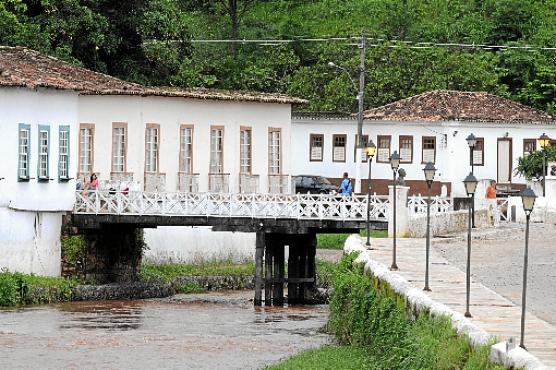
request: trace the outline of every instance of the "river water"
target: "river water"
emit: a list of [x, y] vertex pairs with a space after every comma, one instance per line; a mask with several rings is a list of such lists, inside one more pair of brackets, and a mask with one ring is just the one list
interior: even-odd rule
[[178, 295], [164, 299], [123, 301], [79, 302], [0, 310], [0, 369], [257, 369], [276, 362], [308, 348], [314, 348], [328, 342], [328, 336], [319, 332], [327, 319], [329, 309], [325, 305], [276, 308], [255, 308], [251, 300], [253, 291], [229, 292], [188, 295]]

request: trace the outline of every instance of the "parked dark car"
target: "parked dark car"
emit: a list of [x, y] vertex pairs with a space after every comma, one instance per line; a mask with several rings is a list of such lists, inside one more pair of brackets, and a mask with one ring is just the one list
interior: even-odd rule
[[308, 175], [300, 175], [295, 177], [295, 192], [298, 193], [325, 194], [333, 193], [337, 191], [338, 187], [334, 185], [326, 178], [322, 176]]

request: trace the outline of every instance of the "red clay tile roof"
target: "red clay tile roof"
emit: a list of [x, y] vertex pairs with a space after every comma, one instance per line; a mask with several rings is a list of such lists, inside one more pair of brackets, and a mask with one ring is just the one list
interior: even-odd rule
[[556, 123], [556, 118], [543, 111], [528, 107], [522, 104], [484, 92], [467, 92], [444, 90], [436, 90], [417, 95], [382, 106], [364, 112], [364, 119], [395, 121], [454, 121], [513, 122], [521, 122]]
[[203, 89], [181, 89], [161, 87], [149, 87], [124, 81], [111, 76], [96, 72], [80, 67], [23, 47], [14, 47], [0, 46], [0, 86], [24, 87], [32, 89], [41, 88], [49, 88], [67, 90], [72, 90], [84, 95], [127, 95], [179, 97], [197, 99], [225, 100], [291, 104], [306, 104], [306, 100], [279, 94], [273, 94], [253, 92], [223, 91]]

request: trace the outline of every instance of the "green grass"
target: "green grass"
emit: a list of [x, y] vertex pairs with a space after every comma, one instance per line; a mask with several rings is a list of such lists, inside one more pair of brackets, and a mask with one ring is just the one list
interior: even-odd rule
[[249, 262], [241, 264], [228, 261], [226, 262], [205, 262], [198, 264], [162, 264], [158, 265], [145, 263], [141, 265], [140, 279], [144, 281], [155, 281], [170, 282], [179, 276], [243, 276], [254, 275], [255, 271], [255, 266], [254, 262]]
[[385, 283], [364, 273], [361, 266], [354, 266], [355, 253], [344, 257], [336, 267], [329, 266], [324, 269], [333, 268], [333, 292], [330, 305], [330, 316], [326, 329], [335, 336], [340, 346], [325, 346], [319, 349], [303, 352], [269, 369], [366, 369], [377, 370], [398, 369], [402, 370], [425, 369], [450, 370], [503, 370], [502, 366], [489, 363], [488, 359], [490, 350], [490, 345], [472, 347], [467, 337], [457, 335], [447, 317], [433, 317], [424, 311], [416, 317], [414, 312], [409, 312], [404, 299], [398, 295]]
[[0, 274], [0, 306], [12, 306], [28, 304], [49, 303], [71, 300], [72, 290], [79, 282], [75, 279], [71, 279], [47, 277], [2, 271]]
[[[317, 248], [324, 249], [343, 249], [344, 244], [346, 239], [348, 238], [350, 234], [318, 234], [317, 237]], [[370, 235], [373, 238], [388, 238], [388, 230], [371, 230]], [[362, 230], [359, 234], [363, 237], [367, 236], [366, 230]]]
[[356, 370], [373, 369], [368, 362], [367, 352], [364, 347], [350, 346], [329, 346], [327, 345], [320, 348], [306, 351], [294, 356], [279, 364], [272, 366], [266, 368], [270, 370], [298, 370], [302, 369], [329, 370]]

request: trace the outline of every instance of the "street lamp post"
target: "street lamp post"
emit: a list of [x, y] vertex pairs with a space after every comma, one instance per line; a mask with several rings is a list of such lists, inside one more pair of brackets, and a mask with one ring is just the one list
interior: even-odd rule
[[398, 151], [394, 151], [390, 158], [390, 163], [393, 173], [393, 211], [392, 209], [393, 215], [393, 245], [392, 264], [389, 270], [397, 271], [398, 267], [396, 261], [396, 242], [397, 244], [396, 235], [397, 228], [396, 221], [396, 212], [397, 214], [396, 203], [397, 194], [396, 185], [396, 177], [398, 170], [400, 162], [400, 158], [397, 152]]
[[367, 205], [366, 226], [367, 238], [366, 245], [368, 249], [370, 246], [370, 208], [371, 186], [371, 163], [376, 151], [376, 147], [372, 140], [369, 140], [366, 149], [366, 154], [368, 161], [369, 166], [368, 171], [368, 177], [367, 200]]
[[364, 96], [365, 78], [365, 71], [366, 73], [365, 63], [366, 37], [362, 34], [360, 38], [360, 42], [358, 45], [360, 52], [360, 65], [358, 69], [359, 75], [359, 88], [357, 89], [354, 81], [350, 74], [346, 69], [332, 62], [328, 62], [328, 66], [345, 72], [348, 76], [355, 90], [358, 91], [357, 97], [358, 103], [357, 126], [356, 159], [355, 178], [355, 184], [354, 193], [361, 193], [361, 162], [359, 158], [361, 158], [363, 149], [366, 143], [363, 142], [362, 128], [363, 124]]
[[425, 282], [425, 286], [423, 290], [427, 291], [431, 291], [429, 284], [429, 265], [430, 243], [430, 213], [431, 193], [431, 189], [435, 174], [436, 170], [435, 166], [432, 162], [428, 162], [423, 169], [428, 189], [427, 204], [427, 217], [426, 240], [426, 259]]
[[525, 318], [526, 310], [526, 302], [527, 280], [528, 258], [529, 230], [530, 218], [534, 205], [536, 196], [534, 192], [529, 187], [521, 192], [521, 196], [524, 210], [526, 215], [525, 245], [524, 258], [523, 276], [522, 299], [521, 329], [520, 338], [520, 347], [525, 348], [524, 343]]
[[546, 149], [550, 144], [550, 139], [544, 132], [540, 137], [538, 141], [543, 153], [543, 165], [542, 169], [543, 177], [543, 185], [542, 183], [543, 191], [543, 197], [547, 196], [546, 195], [546, 159], [547, 155], [546, 153]]
[[[471, 233], [472, 225], [471, 221], [472, 217], [472, 206], [469, 207], [468, 226], [467, 254], [466, 280], [466, 308], [465, 317], [472, 317], [469, 310], [470, 296], [470, 278], [471, 248]], [[468, 197], [469, 196], [471, 200], [475, 192], [477, 185], [477, 180], [474, 175], [471, 173], [463, 180]]]
[[[470, 133], [466, 139], [468, 145], [470, 150], [470, 156], [471, 174], [474, 174], [474, 166], [473, 151], [476, 145], [477, 141], [477, 140], [473, 133]], [[473, 194], [471, 199], [472, 215], [471, 221], [472, 223], [472, 228], [475, 228], [475, 205], [474, 194]]]

